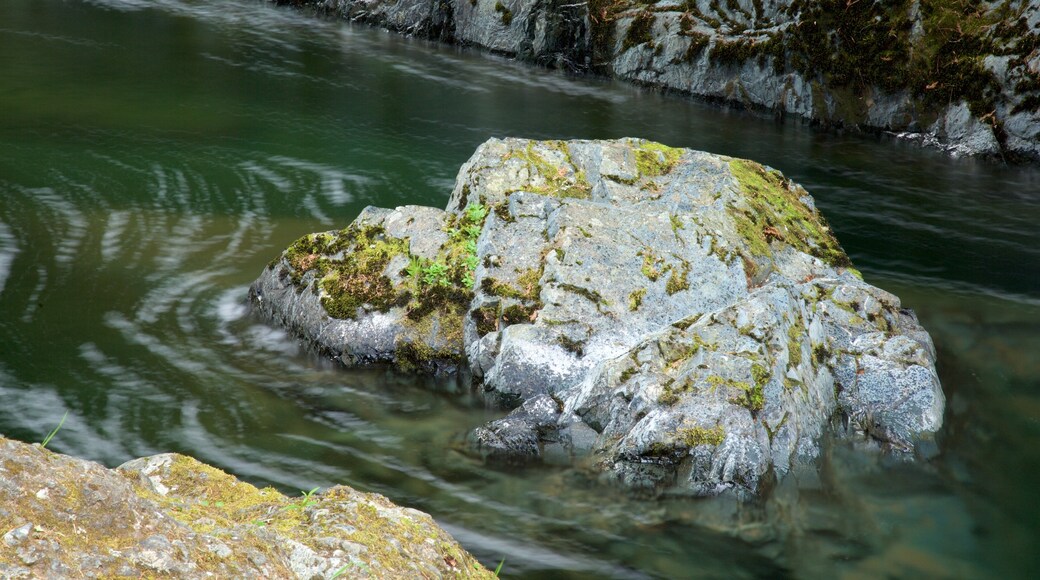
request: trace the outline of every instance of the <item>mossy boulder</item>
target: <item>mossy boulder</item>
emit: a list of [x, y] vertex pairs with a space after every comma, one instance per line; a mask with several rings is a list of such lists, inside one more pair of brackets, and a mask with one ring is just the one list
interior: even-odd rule
[[[630, 486], [710, 494], [732, 489], [752, 495], [768, 473], [781, 477], [797, 465], [811, 464], [827, 429], [903, 457], [929, 449], [945, 408], [929, 337], [896, 297], [863, 281], [807, 192], [777, 171], [756, 163], [634, 139], [565, 142], [494, 138], [483, 144], [462, 168], [445, 211], [427, 209], [367, 210], [347, 231], [380, 221], [404, 253], [450, 256], [453, 224], [466, 224], [465, 276], [453, 276], [444, 289], [461, 300], [432, 308], [425, 335], [402, 329], [415, 293], [414, 280], [395, 271], [410, 258], [378, 260], [385, 285], [378, 295], [412, 297], [375, 302], [365, 288], [351, 290], [349, 318], [329, 309], [328, 265], [365, 262], [375, 243], [345, 253], [339, 245], [299, 262], [290, 248], [253, 286], [253, 303], [349, 365], [369, 362], [352, 354], [376, 344], [393, 344], [406, 331], [417, 346], [406, 361], [388, 348], [382, 360], [422, 369], [449, 359], [472, 377], [487, 400], [514, 412], [472, 432], [467, 440], [486, 458], [513, 462], [543, 459], [566, 461], [594, 453], [599, 467]], [[383, 319], [395, 321], [381, 332], [355, 333], [351, 342], [335, 328], [376, 328]], [[407, 232], [394, 230], [395, 222], [412, 224]], [[420, 221], [422, 211], [437, 219]]]
[[0, 437], [0, 578], [161, 577], [196, 578], [296, 578], [365, 577], [494, 578], [426, 514], [392, 504], [386, 498], [340, 486], [290, 499], [273, 489], [259, 489], [187, 456], [167, 454], [134, 460], [114, 469]]

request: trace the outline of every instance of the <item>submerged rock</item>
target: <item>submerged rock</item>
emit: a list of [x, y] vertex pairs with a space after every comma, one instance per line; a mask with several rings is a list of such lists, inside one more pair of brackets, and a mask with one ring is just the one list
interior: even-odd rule
[[385, 362], [413, 368], [468, 371], [490, 401], [515, 410], [508, 416], [475, 430], [468, 439], [486, 457], [508, 461], [593, 457], [598, 468], [627, 485], [642, 488], [668, 487], [705, 496], [729, 489], [755, 494], [766, 477], [778, 477], [818, 456], [821, 436], [827, 428], [903, 455], [928, 448], [943, 419], [944, 398], [934, 366], [935, 353], [928, 335], [895, 296], [862, 281], [806, 191], [774, 170], [752, 162], [638, 140], [547, 142], [491, 139], [462, 168], [445, 211], [409, 206], [386, 211], [369, 208], [346, 230], [305, 236], [268, 267], [250, 290], [255, 307], [347, 365]]
[[259, 489], [189, 457], [169, 453], [131, 461], [112, 471], [94, 463], [0, 437], [0, 578], [52, 578], [166, 576], [185, 578], [332, 578], [338, 573], [344, 577], [493, 577], [426, 514], [392, 504], [386, 498], [341, 486], [291, 499], [270, 488]]

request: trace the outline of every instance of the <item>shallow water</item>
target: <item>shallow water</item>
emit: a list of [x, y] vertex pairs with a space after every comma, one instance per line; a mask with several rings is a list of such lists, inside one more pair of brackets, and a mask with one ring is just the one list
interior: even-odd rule
[[[1039, 564], [1040, 502], [1034, 500], [1040, 465], [1040, 170], [951, 159], [889, 140], [821, 135], [801, 126], [591, 79], [577, 79], [483, 55], [340, 23], [318, 21], [256, 1], [122, 0], [3, 0], [0, 11], [0, 433], [37, 442], [69, 411], [67, 422], [49, 447], [111, 465], [164, 450], [189, 453], [257, 484], [272, 484], [287, 492], [345, 483], [429, 512], [491, 568], [504, 558], [508, 577], [1000, 577], [1028, 575]], [[497, 415], [450, 383], [374, 370], [346, 371], [309, 355], [284, 333], [250, 318], [244, 302], [247, 286], [284, 247], [304, 233], [343, 227], [366, 205], [445, 204], [458, 166], [489, 136], [546, 138], [639, 137], [763, 161], [808, 187], [866, 280], [896, 293], [917, 312], [936, 343], [949, 408], [938, 457], [929, 463], [907, 466], [833, 444], [820, 464], [820, 476], [781, 487], [769, 504], [738, 506], [727, 500], [642, 499], [600, 485], [583, 470], [546, 466], [510, 472], [484, 466], [456, 450], [463, 432]]]

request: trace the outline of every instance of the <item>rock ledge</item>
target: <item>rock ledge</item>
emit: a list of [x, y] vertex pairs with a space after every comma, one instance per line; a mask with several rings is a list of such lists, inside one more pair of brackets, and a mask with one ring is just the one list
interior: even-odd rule
[[134, 460], [111, 471], [94, 463], [0, 437], [0, 578], [36, 578], [172, 576], [182, 578], [332, 578], [338, 571], [344, 577], [400, 578], [405, 577], [493, 577], [425, 513], [396, 506], [383, 497], [338, 486], [307, 496], [289, 498], [270, 488], [259, 489], [184, 455], [166, 454]]

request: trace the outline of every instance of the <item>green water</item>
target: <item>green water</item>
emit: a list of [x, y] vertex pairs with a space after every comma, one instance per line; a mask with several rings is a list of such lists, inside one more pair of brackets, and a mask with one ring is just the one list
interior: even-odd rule
[[[1027, 577], [1040, 565], [1040, 502], [1035, 500], [1040, 464], [1040, 171], [952, 159], [880, 138], [825, 136], [800, 126], [590, 79], [575, 79], [504, 60], [305, 16], [250, 0], [3, 0], [0, 4], [0, 433], [39, 442], [67, 410], [70, 416], [50, 448], [114, 465], [138, 456], [167, 451], [186, 452], [257, 484], [272, 484], [288, 492], [345, 483], [429, 512], [492, 568], [504, 557], [507, 577], [956, 577]], [[633, 136], [759, 160], [784, 171], [810, 189], [867, 280], [896, 293], [917, 312], [936, 343], [948, 408], [939, 457], [926, 464], [899, 464], [832, 444], [821, 461], [819, 483], [780, 491], [769, 504], [738, 506], [728, 500], [644, 499], [606, 487], [581, 470], [544, 466], [515, 471], [494, 470], [457, 451], [463, 432], [497, 415], [454, 385], [376, 370], [346, 371], [311, 356], [284, 334], [249, 317], [245, 290], [269, 260], [301, 234], [346, 226], [365, 205], [445, 204], [457, 169], [488, 136], [599, 138]]]

